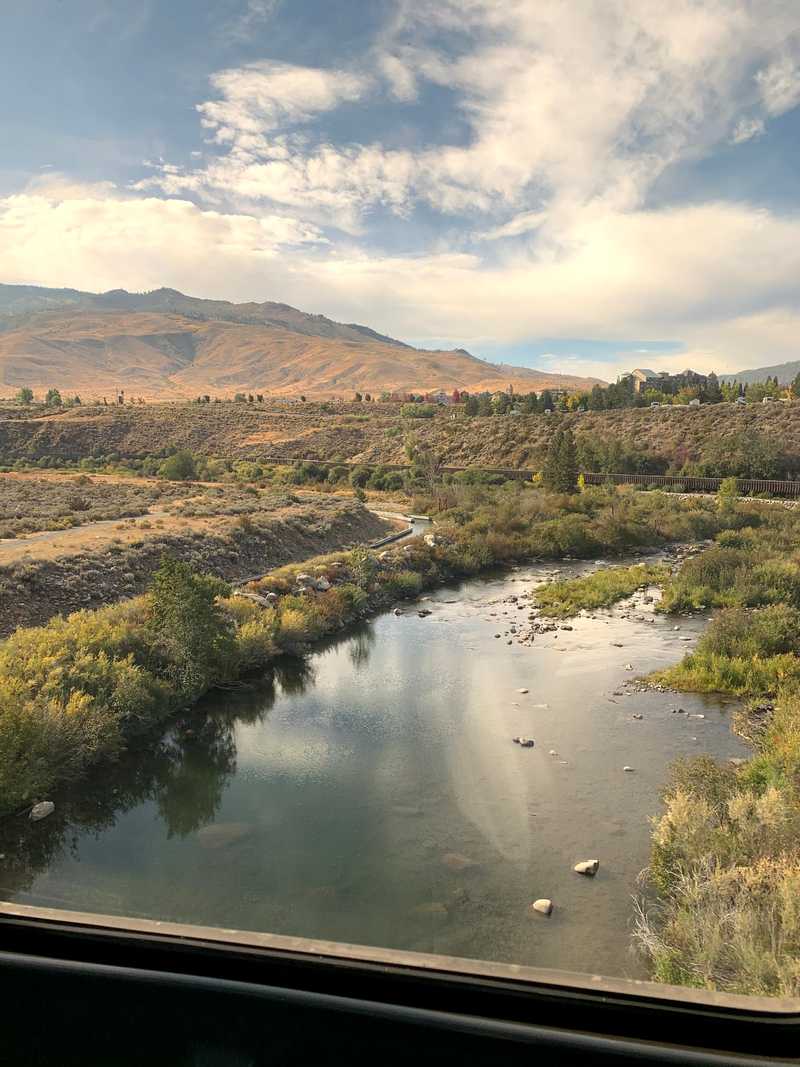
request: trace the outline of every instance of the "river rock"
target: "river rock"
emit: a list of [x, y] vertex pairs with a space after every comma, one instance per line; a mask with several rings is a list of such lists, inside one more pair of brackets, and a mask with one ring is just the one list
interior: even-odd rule
[[278, 595], [274, 592], [270, 592], [266, 594], [265, 599], [269, 605], [273, 606], [277, 603], [279, 599]]
[[538, 898], [531, 906], [532, 911], [548, 916], [552, 913], [553, 907], [553, 902], [547, 898]]
[[629, 671], [633, 671], [634, 669], [633, 665], [629, 663], [624, 666], [624, 670]]
[[728, 763], [734, 767], [739, 767], [745, 765], [747, 761], [746, 759], [738, 757], [732, 757], [728, 759]]
[[51, 801], [42, 801], [33, 805], [30, 812], [29, 817], [32, 821], [38, 821], [47, 817], [53, 813], [55, 809], [55, 804]]
[[424, 916], [445, 916], [449, 913], [446, 906], [443, 902], [433, 901], [435, 902], [424, 903], [413, 908], [412, 914]]
[[520, 688], [516, 691], [520, 694], [528, 694], [529, 690], [528, 689], [523, 687], [524, 688]]
[[599, 867], [599, 859], [592, 859], [590, 860], [578, 862], [573, 868], [575, 872], [588, 877], [594, 877]]
[[432, 614], [431, 609], [423, 609], [416, 612], [420, 618], [425, 618]]
[[643, 718], [643, 714], [639, 713], [634, 713], [633, 716], [632, 716], [634, 720], [642, 720]]
[[634, 768], [632, 766], [626, 765], [622, 768], [624, 772], [634, 772]]
[[296, 584], [309, 586], [314, 585], [315, 579], [309, 574], [302, 573], [295, 576], [297, 577], [295, 579]]
[[402, 610], [399, 607], [394, 609], [394, 615], [397, 616], [401, 616], [404, 614]]
[[442, 856], [442, 863], [450, 869], [460, 871], [469, 869], [478, 866], [477, 862], [462, 854], [458, 853], [447, 853]]
[[202, 827], [197, 833], [197, 841], [203, 848], [216, 849], [225, 847], [243, 839], [251, 833], [253, 829], [252, 824], [245, 822], [219, 822]]
[[522, 736], [512, 738], [513, 742], [525, 748], [532, 748], [536, 745], [534, 739]]
[[330, 590], [331, 586], [330, 581], [326, 577], [322, 576], [316, 580], [315, 584], [315, 588], [319, 591], [326, 591]]

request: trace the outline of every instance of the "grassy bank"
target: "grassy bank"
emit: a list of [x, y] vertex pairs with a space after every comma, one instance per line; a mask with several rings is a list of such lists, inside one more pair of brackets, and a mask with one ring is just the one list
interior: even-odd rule
[[584, 609], [589, 610], [609, 606], [643, 588], [663, 583], [669, 575], [669, 568], [664, 565], [652, 565], [639, 564], [628, 567], [614, 567], [606, 568], [585, 577], [553, 582], [536, 591], [536, 602], [546, 615], [554, 617], [569, 617]]
[[[301, 652], [322, 635], [334, 633], [361, 616], [444, 581], [476, 574], [486, 568], [532, 557], [589, 556], [624, 551], [633, 545], [707, 536], [743, 518], [723, 515], [713, 504], [601, 489], [568, 497], [517, 486], [508, 489], [452, 488], [430, 504], [438, 519], [435, 536], [374, 553], [363, 550], [326, 556], [279, 569], [251, 588], [257, 594], [276, 593], [274, 608], [234, 596], [214, 579], [195, 574], [185, 563], [169, 620], [163, 623], [158, 582], [150, 593], [98, 611], [82, 611], [40, 627], [18, 630], [0, 646], [0, 810], [9, 810], [46, 794], [61, 782], [78, 778], [99, 760], [116, 757], [133, 735], [158, 728], [176, 709], [188, 707], [207, 689], [267, 666], [280, 652]], [[314, 578], [313, 587], [297, 576], [304, 572]], [[196, 619], [205, 619], [205, 629], [195, 634]]]
[[800, 641], [800, 557], [797, 550], [800, 521], [793, 513], [775, 513], [758, 528], [719, 535], [720, 544], [688, 562], [666, 588], [662, 605], [682, 608], [722, 605], [696, 649], [679, 664], [654, 676], [655, 680], [683, 690], [732, 693], [754, 698], [741, 716], [742, 730], [754, 744], [754, 756], [742, 766], [719, 765], [707, 758], [688, 760], [675, 767], [665, 793], [665, 812], [654, 821], [649, 882], [658, 895], [655, 904], [640, 906], [637, 935], [651, 962], [656, 979], [731, 992], [800, 997]]

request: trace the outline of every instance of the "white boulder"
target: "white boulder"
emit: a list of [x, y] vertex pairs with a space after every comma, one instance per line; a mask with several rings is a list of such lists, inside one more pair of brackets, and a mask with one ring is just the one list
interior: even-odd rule
[[38, 821], [47, 817], [53, 813], [55, 809], [54, 803], [50, 801], [41, 801], [32, 806], [29, 817], [33, 821]]
[[576, 864], [573, 868], [575, 872], [588, 877], [592, 877], [596, 874], [599, 867], [599, 859], [590, 859], [592, 860], [582, 861]]

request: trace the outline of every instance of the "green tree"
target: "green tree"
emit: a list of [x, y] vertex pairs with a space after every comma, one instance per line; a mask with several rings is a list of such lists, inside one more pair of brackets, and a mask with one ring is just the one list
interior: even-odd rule
[[187, 450], [180, 450], [167, 458], [159, 467], [159, 475], [169, 480], [182, 481], [194, 479], [197, 473], [195, 460], [191, 452]]
[[546, 389], [540, 394], [539, 402], [540, 410], [543, 412], [547, 410], [553, 410], [554, 406], [554, 402], [550, 390]]
[[706, 403], [720, 403], [723, 399], [723, 395], [717, 375], [712, 371], [708, 376], [706, 384], [703, 390], [702, 397]]
[[578, 471], [577, 466], [577, 452], [574, 436], [570, 428], [559, 427], [551, 439], [542, 473], [543, 484], [549, 489], [559, 492], [574, 492], [576, 488]]
[[487, 394], [483, 394], [478, 399], [478, 414], [481, 416], [489, 416], [494, 414], [490, 396]]
[[596, 384], [592, 388], [591, 392], [589, 396], [588, 406], [590, 410], [603, 410], [605, 407], [605, 393], [602, 387]]
[[27, 406], [33, 401], [34, 397], [33, 391], [28, 387], [21, 387], [16, 395], [16, 398], [19, 403]]
[[355, 584], [361, 589], [368, 590], [377, 572], [377, 563], [374, 556], [365, 547], [356, 547], [349, 553], [348, 564]]
[[234, 665], [235, 643], [232, 627], [217, 604], [217, 597], [229, 595], [230, 588], [218, 578], [194, 572], [188, 564], [165, 555], [154, 575], [150, 590], [146, 629], [153, 657], [157, 660], [158, 671], [174, 685], [181, 696], [193, 700], [211, 685], [229, 675]]
[[45, 405], [49, 407], [60, 407], [62, 404], [62, 399], [59, 390], [55, 388], [50, 388], [46, 394]]
[[739, 495], [738, 481], [736, 477], [727, 477], [722, 480], [717, 493], [717, 500], [720, 511], [727, 513], [734, 512]]
[[800, 372], [798, 372], [793, 381], [790, 388], [791, 390], [791, 395], [796, 398], [800, 398]]
[[469, 416], [475, 416], [479, 414], [480, 407], [478, 398], [474, 396], [469, 396], [465, 402], [465, 413]]

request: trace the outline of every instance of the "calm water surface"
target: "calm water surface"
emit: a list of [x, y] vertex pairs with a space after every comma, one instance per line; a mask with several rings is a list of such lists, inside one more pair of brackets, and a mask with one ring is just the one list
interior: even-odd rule
[[[615, 975], [644, 976], [643, 965], [630, 948], [631, 898], [648, 857], [648, 816], [656, 812], [667, 765], [678, 756], [707, 753], [723, 758], [748, 754], [730, 730], [730, 705], [716, 698], [650, 692], [615, 695], [624, 681], [681, 658], [704, 627], [703, 619], [661, 619], [641, 602], [569, 621], [574, 630], [538, 635], [531, 647], [508, 643], [507, 631], [528, 615], [505, 598], [526, 593], [548, 575], [591, 571], [585, 563], [521, 568], [509, 574], [437, 592], [425, 604], [431, 616], [383, 614], [300, 663], [288, 662], [252, 690], [215, 695], [146, 753], [131, 752], [120, 765], [58, 800], [56, 814], [38, 825], [19, 818], [0, 832], [0, 896], [26, 903], [274, 932]], [[597, 857], [601, 868], [593, 881], [572, 873], [574, 862]], [[549, 919], [528, 912], [532, 899], [551, 897], [557, 909]], [[535, 749], [521, 749], [510, 741], [518, 733], [536, 738]]]

